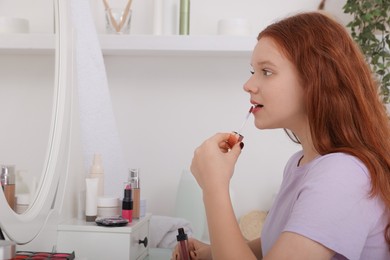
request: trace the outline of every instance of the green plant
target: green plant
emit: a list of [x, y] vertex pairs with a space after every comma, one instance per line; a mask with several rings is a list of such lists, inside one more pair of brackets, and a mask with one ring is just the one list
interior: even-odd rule
[[352, 19], [346, 26], [350, 28], [352, 38], [357, 42], [367, 59], [367, 61], [371, 66], [373, 71], [377, 77], [380, 87], [379, 91], [384, 103], [390, 103], [390, 40], [389, 36], [390, 26], [390, 0], [347, 0], [345, 5], [343, 7], [344, 13], [352, 15]]

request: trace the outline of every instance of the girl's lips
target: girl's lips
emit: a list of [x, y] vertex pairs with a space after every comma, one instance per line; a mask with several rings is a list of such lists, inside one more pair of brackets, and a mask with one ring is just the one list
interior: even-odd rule
[[263, 105], [259, 105], [258, 103], [258, 105], [254, 105], [254, 107], [252, 111], [252, 113], [255, 113], [263, 108]]

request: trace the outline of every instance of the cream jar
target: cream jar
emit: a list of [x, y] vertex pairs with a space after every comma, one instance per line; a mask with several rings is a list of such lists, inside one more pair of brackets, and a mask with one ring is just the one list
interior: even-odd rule
[[119, 198], [113, 197], [108, 197], [102, 196], [104, 197], [98, 197], [97, 212], [97, 216], [100, 217], [106, 217], [119, 216], [120, 214], [120, 203]]

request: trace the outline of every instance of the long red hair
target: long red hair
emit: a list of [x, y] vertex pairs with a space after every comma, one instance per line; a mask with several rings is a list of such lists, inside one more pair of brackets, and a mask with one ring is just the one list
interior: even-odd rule
[[[258, 40], [262, 37], [271, 37], [285, 55], [296, 67], [306, 94], [306, 105], [312, 138], [315, 149], [321, 155], [338, 152], [348, 153], [360, 159], [369, 170], [371, 179], [371, 196], [380, 196], [389, 211], [390, 207], [390, 121], [378, 94], [378, 84], [357, 44], [353, 41], [345, 27], [325, 14], [317, 12], [311, 12], [294, 15], [270, 25], [258, 35]], [[390, 248], [390, 219], [384, 234]]]

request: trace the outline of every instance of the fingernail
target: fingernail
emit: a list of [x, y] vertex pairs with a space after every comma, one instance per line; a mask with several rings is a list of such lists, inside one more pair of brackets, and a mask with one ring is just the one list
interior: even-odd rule
[[241, 151], [244, 147], [244, 143], [242, 142], [240, 142], [240, 145]]

